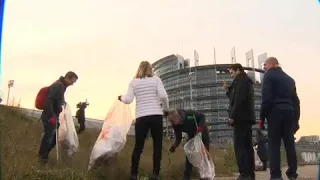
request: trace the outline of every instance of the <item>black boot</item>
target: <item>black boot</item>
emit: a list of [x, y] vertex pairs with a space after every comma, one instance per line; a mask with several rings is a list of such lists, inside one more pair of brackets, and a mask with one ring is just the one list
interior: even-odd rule
[[137, 175], [131, 175], [129, 179], [130, 180], [138, 180], [138, 179]]
[[151, 176], [152, 177], [148, 179], [150, 180], [160, 180], [160, 179], [159, 175], [154, 174]]
[[263, 163], [262, 170], [262, 171], [266, 171], [267, 169], [267, 162], [265, 161], [263, 162], [261, 163]]
[[239, 175], [237, 179], [235, 180], [251, 180], [253, 179], [249, 176]]

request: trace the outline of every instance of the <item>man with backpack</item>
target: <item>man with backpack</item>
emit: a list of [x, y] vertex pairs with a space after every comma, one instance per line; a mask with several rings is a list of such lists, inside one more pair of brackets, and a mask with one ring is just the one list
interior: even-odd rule
[[[185, 132], [188, 136], [188, 141], [193, 138], [194, 138], [197, 133], [201, 133], [202, 140], [205, 147], [206, 147], [207, 151], [209, 151], [209, 145], [210, 141], [208, 129], [206, 125], [205, 119], [205, 115], [197, 111], [191, 110], [172, 110], [165, 114], [171, 123], [174, 130], [175, 138], [176, 138], [175, 142], [171, 147], [169, 151], [173, 153], [177, 147], [178, 147], [182, 140], [182, 132]], [[185, 169], [184, 176], [183, 180], [190, 180], [191, 178], [192, 169], [192, 165], [186, 157]]]
[[35, 104], [37, 109], [43, 110], [41, 117], [42, 122], [44, 126], [44, 134], [41, 143], [38, 156], [39, 156], [39, 161], [43, 163], [47, 163], [49, 152], [55, 147], [56, 143], [56, 132], [59, 127], [59, 115], [62, 111], [62, 107], [65, 103], [64, 98], [64, 94], [68, 86], [73, 85], [77, 81], [78, 77], [74, 72], [69, 71], [64, 77], [62, 76], [55, 82], [50, 86], [42, 88], [39, 92], [37, 96]]

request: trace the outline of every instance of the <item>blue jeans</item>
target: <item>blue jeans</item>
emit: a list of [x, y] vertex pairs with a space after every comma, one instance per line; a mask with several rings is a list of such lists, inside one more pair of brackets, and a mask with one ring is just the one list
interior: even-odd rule
[[[43, 135], [39, 151], [39, 157], [42, 159], [47, 159], [50, 152], [55, 146], [56, 144], [56, 127], [53, 127], [49, 120], [42, 120], [42, 121], [44, 128], [44, 135]], [[57, 124], [59, 128], [59, 124], [57, 120]]]

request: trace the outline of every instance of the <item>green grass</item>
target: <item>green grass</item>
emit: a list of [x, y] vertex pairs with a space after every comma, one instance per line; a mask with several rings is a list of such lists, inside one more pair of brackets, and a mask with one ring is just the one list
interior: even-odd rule
[[[66, 157], [62, 151], [60, 161], [57, 162], [55, 148], [50, 154], [50, 162], [44, 167], [37, 163], [37, 154], [43, 130], [42, 124], [36, 120], [28, 118], [17, 108], [0, 106], [1, 146], [1, 158], [2, 178], [6, 180], [85, 180], [115, 180], [113, 179], [122, 180], [128, 179], [131, 162], [131, 155], [134, 145], [134, 141], [133, 137], [128, 137], [125, 148], [115, 157], [109, 160], [101, 166], [89, 173], [87, 172], [88, 164], [92, 148], [99, 134], [99, 130], [91, 129], [87, 129], [79, 136], [80, 146], [79, 151], [71, 158]], [[185, 156], [181, 145], [172, 156], [172, 163], [169, 165], [168, 150], [172, 142], [166, 139], [164, 143], [161, 174], [162, 179], [169, 180], [181, 179], [184, 168]], [[226, 153], [220, 149], [211, 148], [210, 152], [215, 164], [217, 176], [229, 176], [234, 168], [234, 158], [231, 153]], [[144, 151], [141, 157], [139, 172], [141, 177], [147, 177], [152, 171], [152, 140], [150, 137], [146, 142]], [[197, 173], [194, 169], [194, 177], [197, 178]]]

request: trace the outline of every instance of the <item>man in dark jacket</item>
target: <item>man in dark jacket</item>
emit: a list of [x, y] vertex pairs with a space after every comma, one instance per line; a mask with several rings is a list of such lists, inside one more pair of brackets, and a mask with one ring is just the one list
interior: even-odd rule
[[234, 144], [235, 154], [239, 170], [240, 176], [237, 178], [240, 180], [248, 180], [255, 179], [254, 166], [254, 153], [252, 139], [252, 127], [255, 123], [254, 101], [253, 84], [252, 80], [248, 77], [243, 68], [240, 64], [234, 64], [230, 67], [229, 71], [231, 75], [234, 79], [230, 87], [224, 86], [226, 93], [229, 98], [229, 107], [228, 111], [229, 115], [229, 125], [233, 126], [234, 132]]
[[265, 61], [264, 66], [266, 72], [264, 75], [262, 87], [262, 101], [260, 115], [259, 127], [264, 130], [264, 122], [267, 118], [268, 132], [268, 146], [270, 150], [270, 169], [271, 179], [282, 179], [280, 161], [280, 153], [281, 139], [283, 140], [286, 151], [288, 167], [286, 174], [290, 180], [294, 180], [298, 177], [297, 170], [297, 159], [294, 139], [294, 135], [299, 128], [300, 108], [300, 102], [296, 92], [295, 81], [280, 68], [277, 58], [271, 57]]
[[56, 143], [56, 130], [58, 129], [59, 125], [59, 115], [62, 111], [62, 107], [65, 103], [64, 98], [64, 94], [68, 86], [72, 85], [77, 81], [78, 77], [74, 72], [69, 72], [63, 77], [61, 76], [58, 80], [51, 85], [48, 91], [45, 108], [44, 109], [41, 115], [41, 119], [44, 126], [44, 135], [43, 135], [39, 151], [39, 158], [40, 162], [45, 163], [47, 162], [48, 156], [50, 151], [55, 147]]
[[[175, 138], [175, 143], [171, 146], [170, 151], [171, 152], [175, 152], [175, 149], [178, 147], [182, 140], [182, 132], [185, 132], [188, 136], [188, 141], [194, 137], [197, 133], [202, 133], [202, 140], [207, 150], [209, 151], [209, 146], [210, 140], [208, 131], [205, 120], [205, 115], [197, 111], [189, 110], [173, 110], [168, 112], [168, 119], [171, 123], [174, 130]], [[187, 157], [186, 159], [184, 176], [184, 180], [190, 180], [191, 178], [192, 168], [192, 164], [188, 161]]]
[[259, 128], [256, 132], [256, 143], [253, 145], [256, 146], [257, 144], [257, 153], [260, 159], [263, 164], [262, 171], [266, 171], [267, 170], [268, 154], [268, 148], [267, 144], [268, 140]]

